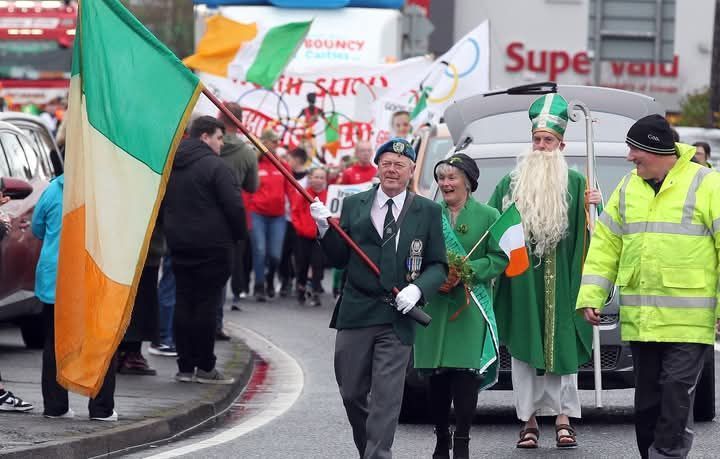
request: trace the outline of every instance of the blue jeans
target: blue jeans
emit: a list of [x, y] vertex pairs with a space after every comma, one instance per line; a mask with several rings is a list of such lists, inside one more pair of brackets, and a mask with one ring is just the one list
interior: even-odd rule
[[276, 217], [270, 217], [251, 212], [252, 224], [251, 238], [252, 238], [253, 267], [256, 287], [265, 285], [265, 268], [267, 264], [271, 283], [276, 269], [279, 264], [282, 252], [283, 244], [286, 228], [286, 220], [284, 215]]
[[174, 346], [173, 329], [173, 322], [174, 310], [176, 299], [176, 283], [172, 265], [171, 257], [167, 255], [162, 258], [162, 276], [159, 281], [158, 286], [159, 318], [159, 344], [164, 344], [170, 346]]

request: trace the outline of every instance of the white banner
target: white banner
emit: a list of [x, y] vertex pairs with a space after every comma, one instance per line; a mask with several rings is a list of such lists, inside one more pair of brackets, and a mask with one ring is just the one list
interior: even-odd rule
[[389, 127], [390, 119], [393, 112], [403, 108], [412, 114], [412, 127], [416, 128], [423, 123], [437, 123], [447, 107], [457, 100], [489, 91], [489, 26], [486, 20], [462, 38], [447, 52], [434, 61], [432, 65], [426, 72], [419, 74], [404, 87], [389, 93], [375, 103], [374, 110], [380, 137], [386, 138], [390, 135], [389, 131], [381, 132]]
[[328, 190], [326, 204], [328, 208], [334, 217], [339, 217], [341, 213], [344, 198], [369, 189], [372, 187], [373, 182], [366, 182], [361, 184], [349, 185], [329, 185]]
[[[373, 108], [376, 101], [416, 80], [418, 75], [426, 74], [432, 63], [428, 58], [419, 57], [392, 64], [368, 65], [357, 64], [339, 65], [301, 70], [290, 70], [280, 78], [272, 90], [267, 90], [256, 85], [200, 73], [201, 81], [223, 102], [236, 102], [243, 107], [243, 123], [254, 134], [259, 136], [264, 129], [272, 128], [281, 136], [283, 144], [290, 148], [303, 144], [313, 158], [321, 163], [337, 164], [344, 155], [352, 155], [356, 140], [370, 140], [377, 145], [380, 128], [388, 127], [378, 125]], [[200, 98], [195, 110], [196, 114], [217, 115], [218, 111], [206, 98]]]

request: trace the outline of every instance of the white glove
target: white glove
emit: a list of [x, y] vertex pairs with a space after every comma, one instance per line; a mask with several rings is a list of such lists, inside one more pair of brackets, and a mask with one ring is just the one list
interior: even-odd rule
[[331, 217], [332, 215], [327, 207], [319, 200], [316, 196], [314, 202], [310, 204], [310, 212], [313, 219], [314, 219], [319, 232], [319, 237], [322, 238], [325, 234], [329, 228], [329, 224], [327, 218]]
[[420, 299], [422, 295], [421, 290], [417, 286], [413, 284], [409, 284], [399, 292], [395, 299], [396, 309], [403, 314], [407, 314], [416, 304]]

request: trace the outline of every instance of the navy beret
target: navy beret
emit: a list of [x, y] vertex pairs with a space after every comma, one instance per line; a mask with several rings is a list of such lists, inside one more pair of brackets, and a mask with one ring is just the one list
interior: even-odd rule
[[416, 152], [410, 143], [404, 139], [400, 138], [393, 138], [381, 145], [377, 150], [374, 159], [374, 163], [378, 165], [379, 158], [383, 153], [390, 152], [402, 155], [407, 157], [414, 162], [416, 161]]

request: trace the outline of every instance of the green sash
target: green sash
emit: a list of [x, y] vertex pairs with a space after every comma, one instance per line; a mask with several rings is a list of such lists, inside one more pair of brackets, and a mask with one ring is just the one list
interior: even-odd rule
[[[480, 390], [488, 388], [497, 383], [499, 363], [499, 351], [497, 333], [497, 327], [491, 298], [486, 289], [483, 285], [478, 285], [468, 288], [470, 301], [480, 310], [485, 321], [489, 333], [485, 333], [485, 339], [482, 347], [480, 373], [481, 373], [481, 381]], [[452, 252], [461, 256], [466, 256], [467, 252], [458, 239], [445, 214], [442, 215], [443, 233], [447, 251]]]

